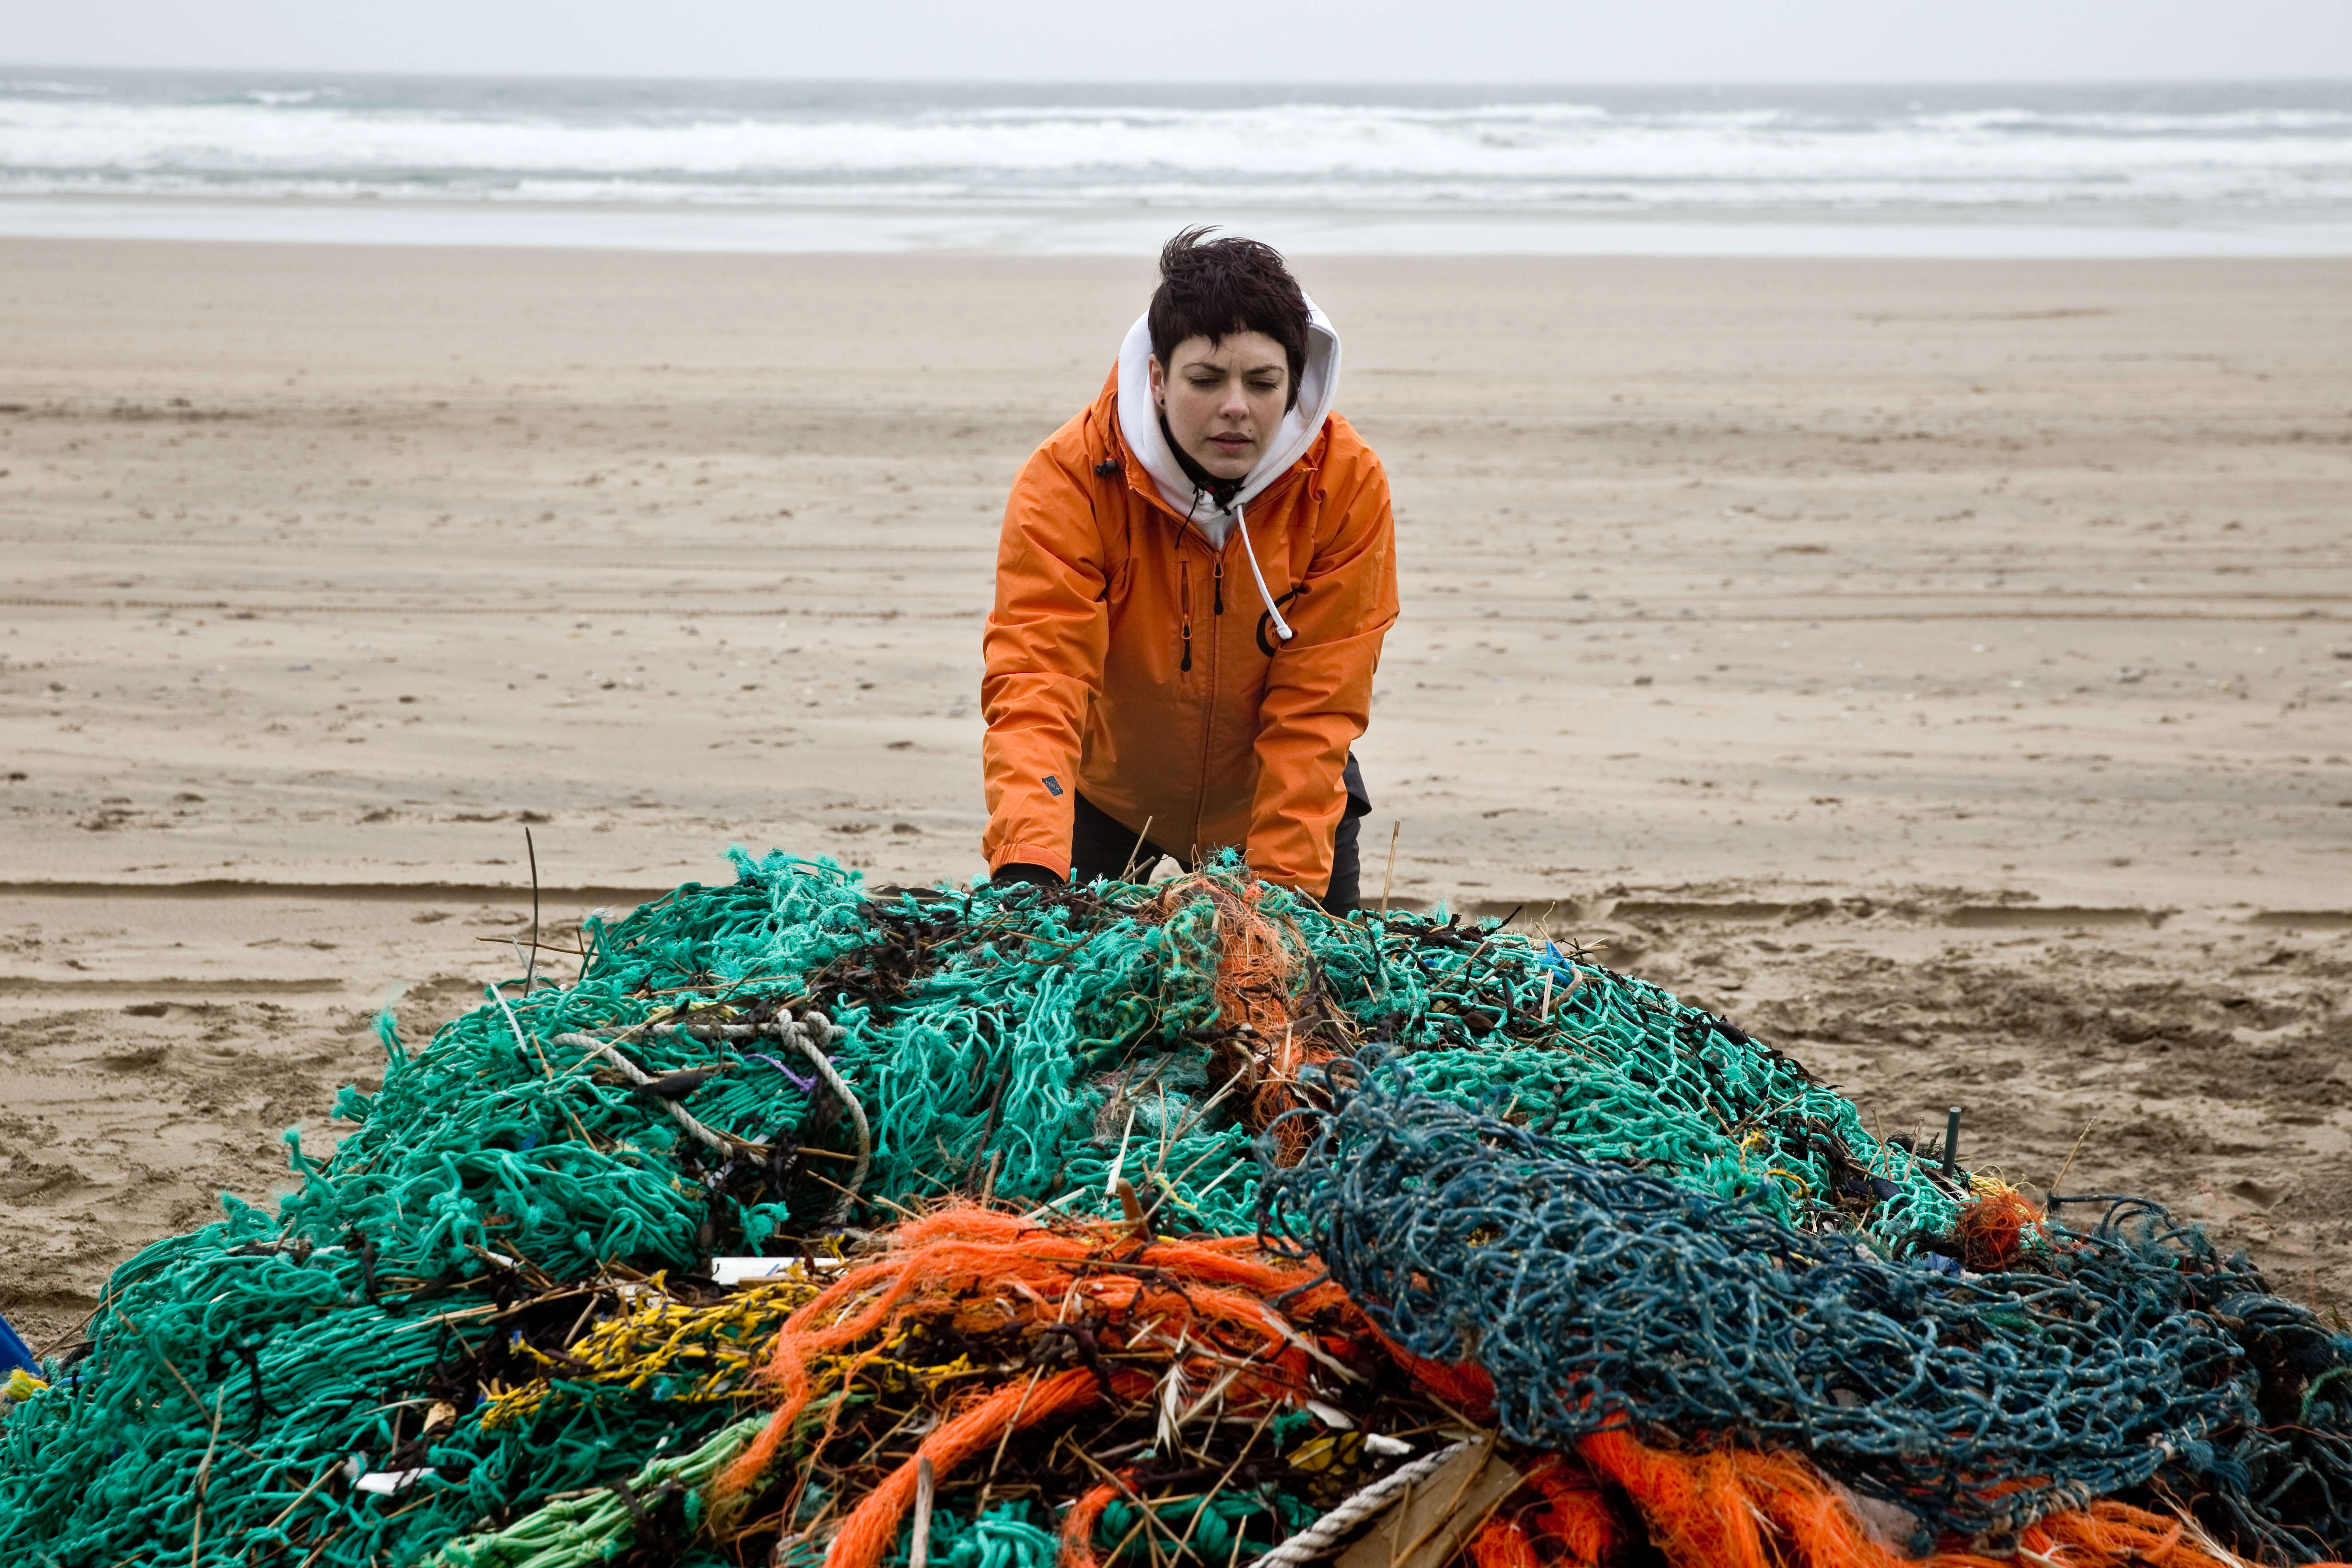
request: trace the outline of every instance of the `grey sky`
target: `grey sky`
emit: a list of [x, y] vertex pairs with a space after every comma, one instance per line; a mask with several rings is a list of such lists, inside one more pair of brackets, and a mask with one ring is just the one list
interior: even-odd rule
[[1118, 80], [1754, 81], [2078, 79], [2352, 77], [2352, 0], [1279, 0], [1255, 5], [1099, 0], [0, 0], [0, 58], [19, 64], [509, 73]]

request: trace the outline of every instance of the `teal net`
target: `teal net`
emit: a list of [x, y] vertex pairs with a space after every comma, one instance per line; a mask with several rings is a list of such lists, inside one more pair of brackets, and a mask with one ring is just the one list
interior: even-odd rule
[[[713, 1563], [695, 1478], [723, 1458], [751, 1399], [759, 1327], [709, 1276], [712, 1258], [762, 1254], [819, 1259], [938, 1198], [976, 1194], [1034, 1215], [1118, 1215], [1124, 1184], [1160, 1232], [1253, 1233], [1266, 1176], [1297, 1156], [1283, 1130], [1331, 1101], [1331, 1073], [1367, 1048], [1410, 1065], [1414, 1093], [1582, 1159], [1635, 1171], [1744, 1217], [1929, 1272], [1957, 1273], [1969, 1178], [1871, 1136], [1850, 1101], [1734, 1025], [1538, 937], [1424, 912], [1333, 917], [1229, 863], [1159, 888], [873, 889], [832, 862], [736, 854], [734, 882], [686, 886], [616, 922], [589, 921], [576, 981], [509, 982], [413, 1048], [386, 1017], [382, 1089], [344, 1089], [335, 1110], [357, 1125], [322, 1162], [288, 1135], [300, 1186], [272, 1215], [229, 1199], [221, 1222], [151, 1246], [118, 1269], [81, 1342], [0, 1420], [0, 1562], [110, 1568], [146, 1560], [230, 1564]], [[943, 1511], [939, 1554], [954, 1568], [1037, 1568], [1049, 1516]], [[1298, 1521], [1277, 1489], [1223, 1500], [1196, 1528], [1247, 1560]], [[649, 1301], [682, 1314], [667, 1341], [621, 1331]]]

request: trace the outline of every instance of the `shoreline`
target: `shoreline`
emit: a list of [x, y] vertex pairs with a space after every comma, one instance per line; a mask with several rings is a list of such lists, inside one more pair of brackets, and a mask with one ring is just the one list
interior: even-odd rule
[[1844, 212], [1804, 208], [1707, 212], [1675, 208], [1627, 214], [1454, 210], [1095, 207], [1015, 205], [799, 205], [362, 198], [0, 195], [0, 239], [577, 249], [669, 254], [829, 255], [956, 253], [1004, 256], [1115, 258], [1150, 253], [1174, 229], [1200, 220], [1265, 238], [1291, 256], [1990, 260], [2305, 259], [2352, 257], [2352, 216], [2262, 214], [2226, 209], [2074, 211], [1905, 207]]

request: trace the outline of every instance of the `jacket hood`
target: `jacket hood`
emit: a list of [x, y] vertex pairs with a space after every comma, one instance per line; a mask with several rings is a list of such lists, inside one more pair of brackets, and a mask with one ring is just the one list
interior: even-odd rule
[[[1152, 351], [1147, 314], [1139, 317], [1122, 342], [1118, 367], [1118, 423], [1125, 444], [1150, 478], [1162, 500], [1179, 515], [1196, 524], [1214, 546], [1221, 548], [1234, 521], [1232, 509], [1218, 509], [1208, 492], [1195, 488], [1165, 438], [1150, 386], [1148, 368]], [[1267, 450], [1245, 476], [1229, 507], [1244, 508], [1282, 476], [1306, 453], [1324, 426], [1335, 403], [1341, 356], [1340, 341], [1329, 320], [1307, 299], [1308, 327], [1306, 354], [1296, 403], [1287, 410]]]

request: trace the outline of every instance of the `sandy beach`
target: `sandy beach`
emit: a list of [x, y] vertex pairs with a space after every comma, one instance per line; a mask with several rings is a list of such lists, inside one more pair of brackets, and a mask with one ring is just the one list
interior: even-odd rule
[[[1979, 261], [1358, 258], [1300, 264], [1347, 343], [1340, 405], [1385, 457], [1397, 499], [1404, 596], [1366, 740], [1368, 886], [1417, 905], [1439, 900], [1577, 939], [1741, 1022], [1850, 1092], [1889, 1133], [1967, 1108], [1964, 1155], [2023, 1184], [2150, 1194], [2252, 1251], [2287, 1293], [2352, 1307], [2352, 260]], [[0, 1307], [37, 1342], [88, 1311], [108, 1270], [143, 1242], [287, 1185], [282, 1130], [331, 1147], [332, 1088], [380, 1070], [370, 1017], [389, 996], [417, 1037], [520, 966], [532, 833], [549, 929], [725, 868], [728, 843], [833, 856], [890, 883], [978, 872], [978, 641], [1004, 489], [1029, 448], [1094, 395], [1151, 280], [1143, 258], [754, 256], [3, 240], [0, 265]]]

